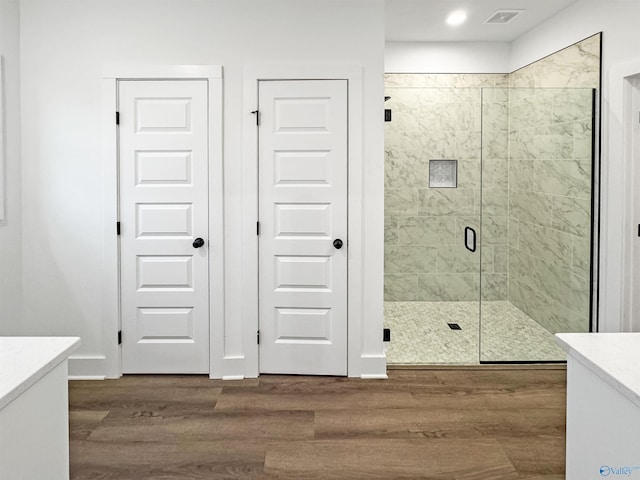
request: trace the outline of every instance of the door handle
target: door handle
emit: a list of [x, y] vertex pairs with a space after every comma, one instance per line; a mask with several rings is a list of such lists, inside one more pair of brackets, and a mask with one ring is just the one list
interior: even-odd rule
[[469, 251], [474, 252], [476, 251], [476, 232], [473, 228], [469, 227], [465, 227], [464, 234], [464, 238], [465, 246]]
[[205, 241], [201, 238], [199, 237], [194, 240], [192, 245], [193, 245], [194, 248], [198, 248], [202, 247], [205, 243]]
[[337, 249], [341, 249], [343, 245], [343, 241], [340, 239], [335, 239], [333, 242], [333, 246]]

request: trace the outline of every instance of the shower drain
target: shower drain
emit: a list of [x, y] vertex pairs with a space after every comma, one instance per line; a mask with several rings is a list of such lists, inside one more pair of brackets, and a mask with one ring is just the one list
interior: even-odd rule
[[447, 324], [451, 330], [462, 330], [462, 329], [458, 323], [447, 323]]

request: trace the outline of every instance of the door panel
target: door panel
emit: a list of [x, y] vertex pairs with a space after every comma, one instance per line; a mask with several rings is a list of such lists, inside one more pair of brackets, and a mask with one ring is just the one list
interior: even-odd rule
[[208, 156], [207, 83], [203, 81], [120, 81], [119, 86], [120, 136], [119, 148], [120, 162], [121, 275], [122, 319], [123, 336], [122, 355], [123, 373], [206, 373], [209, 369], [208, 245], [194, 249], [193, 242], [196, 237], [208, 238]]
[[[259, 86], [259, 109], [261, 116], [259, 135], [259, 205], [261, 232], [259, 242], [260, 339], [260, 372], [268, 373], [347, 375], [347, 83], [341, 80], [323, 81], [260, 81]], [[338, 249], [331, 243], [338, 238], [345, 242], [345, 247]]]

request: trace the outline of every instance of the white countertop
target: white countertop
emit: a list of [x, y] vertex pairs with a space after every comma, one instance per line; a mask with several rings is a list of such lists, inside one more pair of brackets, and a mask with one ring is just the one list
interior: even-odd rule
[[640, 407], [640, 333], [565, 333], [556, 335], [557, 342], [562, 348], [588, 368], [604, 381]]
[[57, 366], [79, 347], [81, 340], [77, 337], [0, 337], [0, 410], [7, 405]]

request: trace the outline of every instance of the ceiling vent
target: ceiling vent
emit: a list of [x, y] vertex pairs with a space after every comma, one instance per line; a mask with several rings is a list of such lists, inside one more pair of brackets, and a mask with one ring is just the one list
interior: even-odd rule
[[510, 21], [522, 12], [522, 10], [498, 10], [487, 19], [484, 23], [487, 24], [504, 24]]

